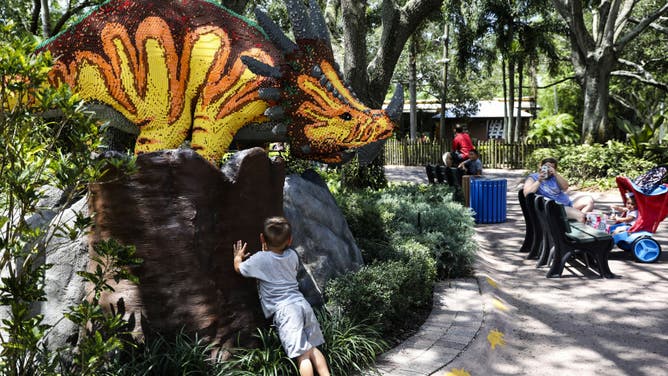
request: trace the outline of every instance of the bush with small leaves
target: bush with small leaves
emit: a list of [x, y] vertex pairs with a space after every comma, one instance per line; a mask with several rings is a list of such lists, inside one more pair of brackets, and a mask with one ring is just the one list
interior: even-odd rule
[[471, 274], [475, 255], [476, 244], [473, 240], [473, 218], [469, 210], [453, 200], [451, 188], [437, 185], [423, 186], [399, 184], [377, 191], [367, 190], [348, 192], [336, 196], [351, 230], [361, 249], [365, 262], [369, 264], [378, 261], [402, 258], [402, 254], [396, 246], [406, 240], [413, 240], [427, 247], [437, 262], [437, 270], [441, 278], [467, 276]]
[[410, 244], [412, 254], [405, 256], [404, 260], [385, 261], [362, 267], [359, 271], [343, 275], [329, 282], [326, 288], [325, 294], [329, 305], [342, 310], [343, 314], [357, 321], [364, 321], [373, 326], [378, 326], [384, 336], [393, 337], [402, 331], [415, 315], [431, 305], [431, 295], [435, 281], [436, 272], [434, 259], [429, 255], [429, 250], [419, 244]]

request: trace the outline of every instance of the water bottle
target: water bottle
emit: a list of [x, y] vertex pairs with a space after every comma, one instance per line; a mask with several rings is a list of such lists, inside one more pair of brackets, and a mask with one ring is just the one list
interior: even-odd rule
[[601, 214], [597, 229], [602, 231], [606, 231], [607, 221], [607, 217], [605, 214]]

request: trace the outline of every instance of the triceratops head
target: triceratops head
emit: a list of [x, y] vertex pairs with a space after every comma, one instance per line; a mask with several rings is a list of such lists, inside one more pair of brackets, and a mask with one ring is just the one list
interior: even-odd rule
[[361, 103], [344, 83], [334, 60], [328, 32], [323, 15], [316, 1], [310, 0], [309, 10], [300, 0], [287, 0], [286, 4], [297, 43], [292, 42], [269, 17], [266, 13], [259, 10], [255, 11], [258, 22], [273, 43], [281, 52], [284, 58], [281, 64], [274, 66], [267, 65], [249, 56], [242, 56], [243, 62], [256, 74], [274, 78], [280, 82], [280, 88], [266, 88], [260, 90], [260, 97], [274, 105], [264, 113], [272, 120], [286, 122], [292, 155], [302, 158], [311, 159], [334, 164], [349, 161], [357, 151], [361, 165], [370, 162], [382, 148], [383, 141], [392, 135], [395, 123], [401, 114], [403, 103], [403, 89], [398, 85], [391, 102], [386, 110], [372, 110]]

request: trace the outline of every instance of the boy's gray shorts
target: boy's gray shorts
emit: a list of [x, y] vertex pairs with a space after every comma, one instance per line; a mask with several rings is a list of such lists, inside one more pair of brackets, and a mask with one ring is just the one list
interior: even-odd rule
[[293, 358], [300, 356], [312, 348], [320, 345], [324, 343], [324, 339], [319, 324], [309, 303], [306, 300], [302, 299], [296, 302], [287, 304], [277, 310], [274, 315], [274, 324], [278, 330], [279, 337], [288, 357]]

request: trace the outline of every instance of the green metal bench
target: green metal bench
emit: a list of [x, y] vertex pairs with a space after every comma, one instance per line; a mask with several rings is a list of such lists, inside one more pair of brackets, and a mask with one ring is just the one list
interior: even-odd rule
[[594, 267], [598, 270], [599, 276], [607, 278], [615, 278], [614, 274], [610, 270], [608, 264], [608, 256], [614, 245], [612, 235], [577, 222], [570, 222], [562, 205], [552, 200], [546, 199], [546, 213], [551, 236], [554, 243], [548, 262], [550, 268], [547, 274], [547, 278], [561, 277], [566, 263], [572, 256], [583, 255], [587, 261], [590, 255], [595, 263]]

